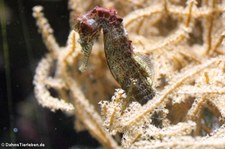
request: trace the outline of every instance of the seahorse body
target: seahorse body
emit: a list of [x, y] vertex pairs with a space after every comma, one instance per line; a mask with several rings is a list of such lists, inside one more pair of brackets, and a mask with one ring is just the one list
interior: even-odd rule
[[99, 7], [96, 7], [90, 11], [82, 16], [77, 18], [77, 23], [75, 28], [80, 35], [80, 43], [84, 52], [84, 62], [82, 66], [82, 70], [86, 67], [93, 43], [94, 41], [99, 35], [100, 30], [103, 29], [104, 41], [104, 48], [108, 66], [113, 76], [118, 82], [121, 86], [126, 92], [128, 96], [133, 98], [139, 102], [139, 103], [144, 104], [153, 97], [155, 93], [152, 87], [151, 75], [147, 70], [145, 63], [140, 59], [133, 53], [133, 47], [130, 40], [128, 39], [127, 34], [123, 26], [122, 22], [122, 18], [118, 17], [114, 9], [107, 9]]

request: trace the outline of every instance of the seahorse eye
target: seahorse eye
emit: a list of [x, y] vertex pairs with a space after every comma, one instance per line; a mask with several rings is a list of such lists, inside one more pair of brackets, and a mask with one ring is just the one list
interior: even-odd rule
[[87, 35], [91, 33], [89, 32], [91, 32], [95, 29], [87, 22], [81, 22], [80, 25], [80, 33]]
[[93, 19], [88, 19], [87, 22], [87, 24], [94, 27], [95, 25], [96, 27], [96, 21]]

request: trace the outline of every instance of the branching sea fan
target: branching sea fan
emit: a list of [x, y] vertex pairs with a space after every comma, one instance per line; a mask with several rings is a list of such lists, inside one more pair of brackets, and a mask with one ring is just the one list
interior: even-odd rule
[[[224, 18], [225, 5], [224, 1], [192, 0], [185, 1], [171, 0], [158, 1], [154, 0], [126, 0], [122, 1], [118, 0], [111, 1], [105, 0], [96, 0], [84, 2], [80, 0], [69, 0], [71, 30], [66, 47], [59, 47], [53, 34], [53, 30], [44, 16], [42, 6], [33, 7], [33, 15], [36, 19], [38, 28], [49, 51], [39, 63], [34, 77], [35, 93], [37, 100], [43, 107], [47, 107], [53, 111], [60, 110], [76, 116], [75, 129], [80, 131], [85, 129], [102, 144], [104, 148], [208, 148], [225, 148], [225, 49], [224, 45], [225, 29]], [[58, 93], [58, 97], [52, 97], [49, 91], [53, 89]], [[51, 70], [55, 70], [54, 75], [50, 75]], [[116, 11], [121, 17], [117, 17]], [[109, 19], [108, 22], [102, 18]]]

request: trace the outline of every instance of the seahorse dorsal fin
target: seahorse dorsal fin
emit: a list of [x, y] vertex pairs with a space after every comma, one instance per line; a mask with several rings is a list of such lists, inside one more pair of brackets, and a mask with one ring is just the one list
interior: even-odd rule
[[153, 79], [154, 75], [154, 64], [151, 57], [147, 55], [140, 53], [139, 54], [138, 52], [134, 54], [134, 57], [137, 62], [142, 66], [143, 66], [143, 67], [148, 74], [151, 79]]

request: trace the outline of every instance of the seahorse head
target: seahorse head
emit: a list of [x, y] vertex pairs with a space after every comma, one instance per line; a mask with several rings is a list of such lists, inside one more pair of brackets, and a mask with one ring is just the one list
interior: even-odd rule
[[97, 37], [99, 36], [100, 30], [103, 26], [104, 23], [106, 23], [110, 24], [114, 26], [121, 24], [122, 20], [122, 18], [118, 17], [117, 14], [116, 10], [112, 9], [108, 9], [100, 7], [96, 6], [98, 7], [96, 7], [85, 14], [81, 16], [76, 19], [75, 30], [79, 33], [80, 37], [79, 42], [82, 48], [83, 54], [84, 52], [84, 57], [83, 62], [79, 69], [82, 71], [85, 71], [87, 67], [88, 61], [92, 48], [94, 42]]
[[79, 42], [82, 48], [83, 54], [84, 54], [83, 61], [83, 62], [80, 67], [79, 70], [83, 72], [84, 71], [85, 71], [87, 67], [88, 61], [92, 48], [94, 42], [97, 37], [99, 36], [100, 30], [99, 26], [94, 17], [92, 12], [90, 10], [89, 12], [81, 16], [76, 19], [75, 30], [79, 33], [80, 37]]

